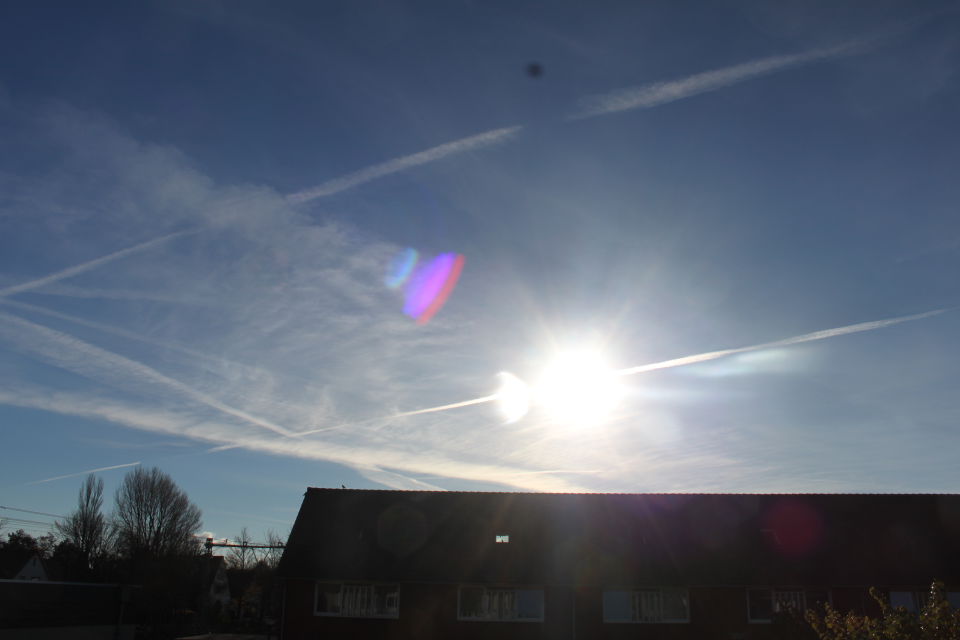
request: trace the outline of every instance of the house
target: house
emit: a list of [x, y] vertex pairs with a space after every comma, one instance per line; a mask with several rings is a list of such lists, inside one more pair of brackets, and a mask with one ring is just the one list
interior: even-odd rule
[[231, 600], [230, 586], [223, 556], [211, 556], [199, 561], [202, 565], [201, 576], [202, 583], [207, 586], [205, 593], [201, 597], [201, 601], [204, 606], [222, 609], [229, 607]]
[[827, 601], [840, 610], [872, 611], [868, 588], [876, 585], [894, 604], [916, 608], [933, 578], [944, 581], [955, 604], [960, 596], [960, 495], [825, 494], [563, 494], [365, 490], [309, 488], [306, 493], [278, 570], [284, 585], [281, 637], [288, 640], [322, 637], [379, 638], [771, 638], [778, 637], [777, 613], [791, 608], [800, 610]]
[[34, 554], [15, 575], [14, 579], [19, 580], [46, 581], [48, 580], [47, 572], [39, 555]]

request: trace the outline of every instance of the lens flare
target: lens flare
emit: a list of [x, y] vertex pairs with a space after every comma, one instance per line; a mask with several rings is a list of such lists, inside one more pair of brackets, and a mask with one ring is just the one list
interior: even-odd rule
[[453, 253], [442, 253], [428, 263], [419, 267], [414, 273], [406, 289], [404, 314], [416, 319], [418, 324], [426, 324], [444, 305], [455, 287], [463, 268], [465, 258], [461, 255]]
[[406, 248], [395, 256], [391, 262], [386, 276], [384, 281], [387, 287], [391, 289], [396, 289], [406, 283], [412, 273], [419, 259], [419, 253], [414, 249], [410, 248]]

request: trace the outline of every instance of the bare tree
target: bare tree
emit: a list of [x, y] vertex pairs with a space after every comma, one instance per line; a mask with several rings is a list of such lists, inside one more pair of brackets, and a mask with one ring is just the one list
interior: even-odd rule
[[79, 492], [77, 509], [62, 522], [55, 522], [55, 528], [62, 537], [77, 548], [84, 566], [89, 569], [95, 559], [104, 549], [108, 530], [107, 523], [101, 511], [103, 502], [103, 480], [89, 474]]
[[157, 558], [194, 553], [199, 547], [194, 535], [201, 527], [201, 511], [174, 482], [170, 476], [156, 468], [148, 469], [138, 468], [126, 475], [116, 494], [113, 518], [117, 546], [120, 553], [129, 557], [143, 556]]
[[271, 528], [267, 533], [267, 543], [272, 548], [266, 549], [262, 561], [269, 569], [276, 569], [282, 556], [286, 539]]
[[255, 550], [247, 546], [252, 542], [246, 527], [242, 527], [240, 534], [233, 541], [240, 546], [234, 546], [230, 547], [227, 555], [227, 561], [231, 568], [244, 570], [256, 563]]

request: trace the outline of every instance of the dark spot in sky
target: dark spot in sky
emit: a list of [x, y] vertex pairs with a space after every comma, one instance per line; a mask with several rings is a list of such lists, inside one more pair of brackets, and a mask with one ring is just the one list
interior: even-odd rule
[[527, 75], [533, 78], [537, 78], [543, 75], [544, 70], [542, 65], [536, 62], [530, 62], [526, 67], [526, 71]]

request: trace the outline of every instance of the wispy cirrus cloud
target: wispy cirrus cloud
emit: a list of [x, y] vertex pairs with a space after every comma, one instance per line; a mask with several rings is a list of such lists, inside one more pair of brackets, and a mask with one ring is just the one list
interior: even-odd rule
[[107, 334], [155, 346], [165, 351], [171, 351], [179, 353], [196, 361], [206, 361], [216, 366], [226, 369], [238, 369], [247, 371], [257, 374], [264, 373], [261, 369], [247, 364], [212, 355], [174, 342], [156, 339], [142, 333], [60, 312], [44, 307], [14, 300], [0, 299], [0, 304], [10, 307], [63, 320], [77, 325], [94, 329]]
[[[643, 438], [665, 419], [648, 409], [620, 425], [588, 435], [563, 433], [540, 424], [504, 425], [482, 403], [491, 398], [483, 351], [501, 342], [474, 330], [502, 310], [480, 300], [422, 330], [413, 326], [398, 312], [396, 294], [382, 287], [383, 268], [398, 247], [346, 224], [318, 223], [299, 214], [294, 204], [337, 194], [381, 178], [515, 139], [522, 126], [496, 129], [383, 162], [284, 197], [267, 188], [248, 185], [219, 186], [191, 166], [176, 150], [141, 143], [101, 121], [92, 131], [87, 119], [68, 114], [50, 131], [65, 140], [71, 161], [26, 184], [17, 201], [20, 217], [45, 216], [52, 239], [73, 243], [77, 220], [116, 237], [85, 236], [83, 254], [103, 257], [1, 290], [6, 295], [46, 292], [71, 297], [58, 308], [41, 308], [7, 300], [9, 307], [72, 324], [47, 326], [12, 314], [0, 314], [0, 342], [7, 348], [92, 382], [86, 393], [66, 393], [38, 374], [32, 386], [3, 385], [0, 403], [102, 420], [132, 428], [188, 438], [215, 449], [240, 448], [260, 453], [350, 466], [373, 481], [404, 488], [444, 485], [450, 479], [501, 484], [523, 489], [558, 491], [624, 486], [643, 488], [729, 488], [772, 471], [767, 460], [745, 464], [743, 456], [717, 445], [717, 433], [685, 441], [683, 455]], [[861, 50], [854, 43], [773, 57], [586, 99], [580, 113], [589, 117], [654, 106]], [[743, 351], [728, 350], [671, 361], [677, 366]], [[208, 230], [173, 243], [183, 227]], [[83, 275], [81, 286], [69, 288], [61, 280]], [[204, 300], [203, 308], [185, 308], [181, 300]], [[157, 237], [150, 243], [114, 249], [145, 237]], [[85, 342], [83, 328], [101, 332]], [[123, 258], [123, 269], [101, 269]], [[816, 332], [809, 340], [844, 334]], [[865, 322], [859, 331], [888, 326]], [[104, 213], [101, 201], [119, 205]], [[782, 341], [748, 349], [794, 344]]]
[[161, 387], [238, 419], [284, 436], [293, 435], [290, 431], [279, 425], [228, 405], [146, 365], [60, 332], [4, 312], [0, 312], [0, 335], [18, 348], [51, 364], [89, 378], [117, 386], [126, 387], [132, 384], [138, 387]]
[[50, 393], [43, 390], [20, 387], [13, 391], [0, 389], [0, 403], [70, 415], [96, 418], [136, 429], [186, 437], [210, 443], [231, 443], [253, 452], [331, 462], [348, 466], [378, 482], [397, 488], [437, 486], [410, 478], [428, 472], [442, 478], [458, 478], [482, 482], [496, 482], [526, 490], [575, 491], [583, 488], [553, 475], [531, 473], [532, 469], [494, 463], [472, 462], [449, 456], [442, 451], [429, 448], [417, 447], [408, 451], [361, 440], [341, 443], [321, 440], [307, 441], [284, 438], [265, 438], [249, 431], [241, 433], [232, 424], [201, 418], [189, 410], [173, 411], [151, 407], [142, 407], [120, 400], [62, 392]]
[[30, 293], [53, 297], [83, 299], [94, 299], [116, 301], [126, 301], [137, 302], [144, 301], [177, 304], [200, 305], [209, 305], [210, 301], [198, 296], [187, 298], [182, 294], [166, 293], [161, 291], [112, 289], [76, 286], [60, 282], [52, 284], [48, 283], [38, 288], [30, 289]]

